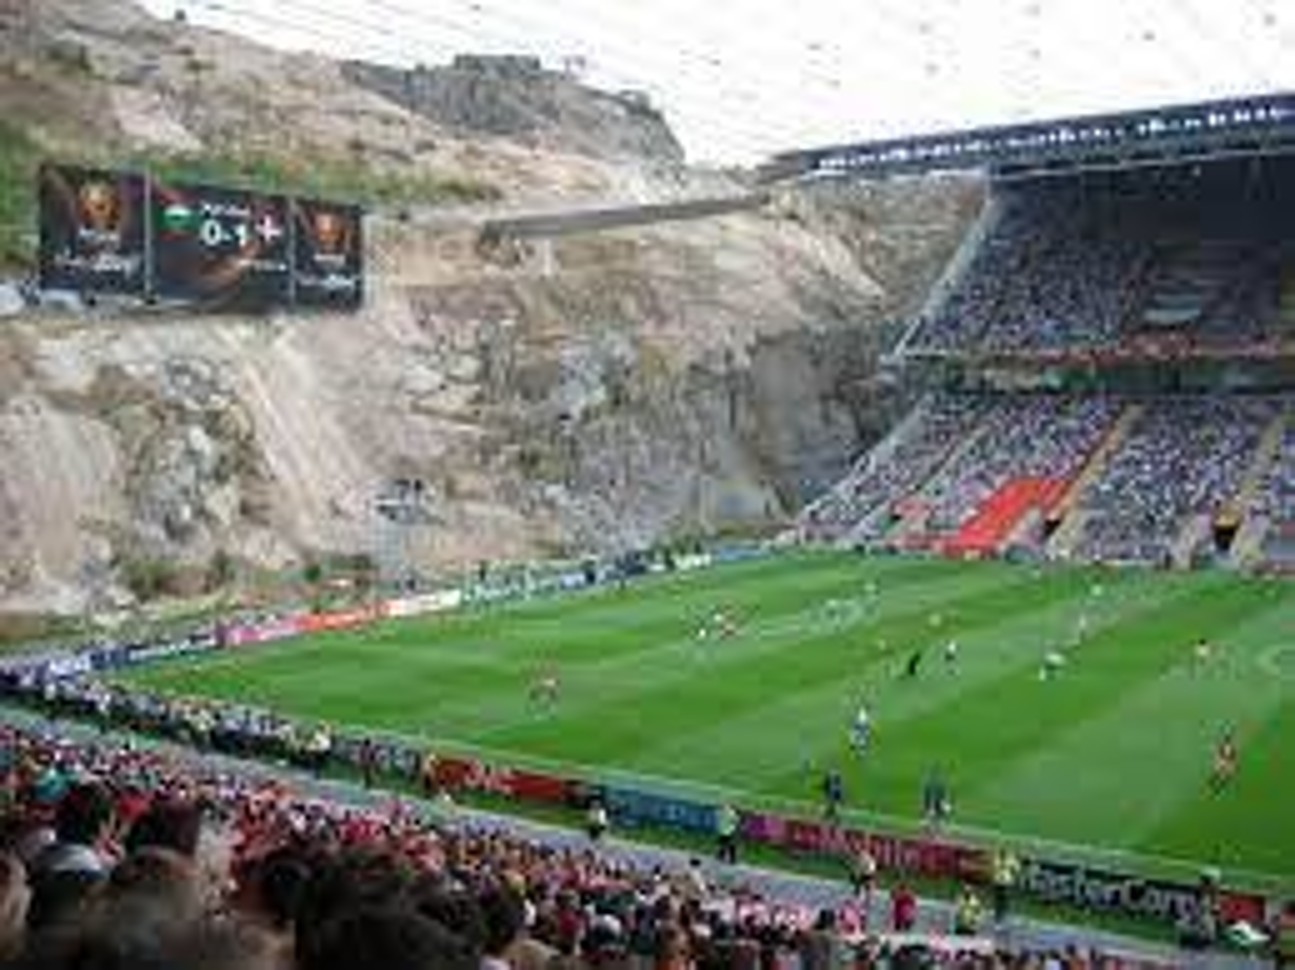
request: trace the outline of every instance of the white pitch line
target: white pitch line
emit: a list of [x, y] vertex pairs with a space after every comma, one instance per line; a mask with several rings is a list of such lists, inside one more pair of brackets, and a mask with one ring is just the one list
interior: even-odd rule
[[1280, 679], [1287, 679], [1291, 672], [1283, 669], [1281, 665], [1277, 662], [1277, 658], [1290, 653], [1295, 653], [1295, 644], [1286, 643], [1273, 645], [1262, 652], [1257, 658], [1258, 665], [1266, 672]]

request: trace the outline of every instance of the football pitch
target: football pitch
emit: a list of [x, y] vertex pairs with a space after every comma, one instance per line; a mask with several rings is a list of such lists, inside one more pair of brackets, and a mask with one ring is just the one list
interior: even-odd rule
[[[1221, 572], [1171, 573], [1091, 567], [1046, 567], [801, 552], [535, 601], [471, 609], [139, 669], [130, 679], [166, 691], [221, 697], [494, 757], [506, 764], [547, 766], [757, 807], [817, 812], [820, 778], [829, 766], [842, 770], [849, 817], [904, 829], [918, 820], [924, 778], [935, 768], [951, 790], [953, 831], [1042, 848], [1147, 870], [1217, 865], [1243, 882], [1295, 885], [1295, 583], [1244, 578]], [[1241, 751], [1236, 775], [1217, 791], [1210, 782], [1215, 744], [1230, 729]], [[862, 702], [874, 720], [871, 748], [861, 755], [850, 748], [849, 725]], [[536, 677], [551, 667], [560, 677], [560, 697], [552, 706], [530, 696]], [[716, 609], [735, 618], [731, 636], [716, 635]], [[1053, 677], [1041, 673], [1050, 650], [1066, 658]], [[909, 660], [923, 650], [918, 676], [904, 676]], [[1202, 637], [1212, 645], [1203, 658], [1194, 647]]]

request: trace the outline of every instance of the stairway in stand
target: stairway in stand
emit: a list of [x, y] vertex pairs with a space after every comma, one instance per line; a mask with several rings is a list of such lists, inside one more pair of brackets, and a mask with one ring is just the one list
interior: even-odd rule
[[1274, 417], [1262, 435], [1249, 468], [1237, 495], [1220, 514], [1220, 519], [1238, 524], [1238, 529], [1232, 543], [1229, 560], [1232, 567], [1243, 568], [1252, 565], [1259, 557], [1271, 522], [1266, 516], [1252, 514], [1252, 507], [1269, 472], [1280, 453], [1287, 425], [1295, 415], [1282, 411]]
[[1064, 478], [1036, 477], [1019, 477], [1008, 480], [987, 498], [973, 515], [961, 525], [955, 536], [944, 543], [943, 550], [950, 555], [989, 555], [997, 552], [1022, 520], [1033, 510], [1046, 511], [1064, 495], [1070, 483]]
[[954, 467], [978, 443], [979, 439], [989, 432], [992, 425], [991, 421], [982, 419], [960, 442], [949, 450], [927, 476], [921, 487], [894, 504], [894, 510], [900, 519], [889, 532], [886, 538], [904, 549], [929, 549], [934, 547], [938, 540], [927, 531], [931, 502], [928, 493], [933, 484], [940, 481], [945, 470]]
[[1082, 535], [1087, 516], [1079, 506], [1083, 495], [1104, 473], [1112, 458], [1124, 444], [1134, 426], [1146, 410], [1143, 404], [1131, 404], [1124, 408], [1102, 441], [1092, 453], [1078, 475], [1074, 477], [1066, 491], [1050, 510], [1050, 517], [1060, 523], [1048, 543], [1047, 550], [1051, 558], [1068, 558]]

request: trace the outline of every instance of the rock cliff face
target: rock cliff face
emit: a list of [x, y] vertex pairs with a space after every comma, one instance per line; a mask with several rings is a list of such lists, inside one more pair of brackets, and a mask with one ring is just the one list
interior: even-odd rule
[[[164, 563], [178, 585], [192, 588], [224, 577], [230, 564], [282, 567], [325, 553], [371, 553], [390, 541], [373, 499], [394, 478], [420, 477], [431, 487], [430, 520], [405, 537], [409, 556], [427, 568], [566, 551], [623, 549], [671, 535], [776, 526], [890, 423], [899, 404], [877, 377], [878, 350], [921, 301], [979, 206], [979, 186], [948, 180], [776, 195], [764, 209], [705, 220], [499, 244], [482, 242], [482, 211], [422, 212], [411, 222], [375, 211], [368, 227], [369, 300], [359, 314], [238, 318], [41, 309], [0, 318], [0, 611], [74, 610], [122, 599], [143, 571]], [[264, 118], [289, 98], [318, 105], [285, 139], [323, 148], [361, 127], [374, 145], [395, 125], [433, 139], [437, 166], [482, 162], [504, 191], [503, 210], [537, 200], [664, 198], [741, 188], [679, 170], [662, 179], [659, 163], [676, 149], [655, 123], [643, 125], [648, 160], [625, 160], [632, 139], [578, 153], [574, 137], [557, 150], [466, 140], [466, 122], [416, 114], [353, 79], [357, 67], [275, 54], [237, 39], [125, 16], [122, 29], [155, 37], [154, 59], [177, 45], [223, 53], [205, 83], [242, 96], [208, 112], [201, 99], [172, 99], [164, 70], [140, 83], [129, 70], [128, 45], [98, 10], [93, 33], [77, 25], [89, 0], [58, 0], [42, 7], [43, 30], [87, 49], [95, 81], [82, 80], [108, 105], [154, 98], [141, 116], [205, 147], [237, 129], [237, 117]], [[128, 143], [140, 116], [110, 112], [102, 124]], [[39, 77], [39, 58], [29, 37], [24, 72]], [[490, 108], [477, 127], [506, 124]], [[383, 163], [415, 169], [427, 159]]]
[[610, 159], [631, 159], [641, 163], [682, 164], [684, 152], [659, 112], [641, 96], [628, 92], [613, 94], [584, 88], [567, 75], [544, 69], [536, 58], [503, 56], [497, 57], [462, 55], [449, 66], [401, 70], [368, 63], [348, 63], [345, 74], [362, 87], [373, 90], [417, 114], [457, 132], [501, 136], [517, 143]]

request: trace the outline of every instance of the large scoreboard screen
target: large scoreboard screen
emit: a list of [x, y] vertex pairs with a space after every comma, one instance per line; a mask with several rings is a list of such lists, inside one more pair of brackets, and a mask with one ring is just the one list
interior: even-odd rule
[[210, 185], [165, 181], [141, 175], [47, 165], [41, 172], [41, 237], [40, 280], [43, 288], [117, 293], [186, 304], [203, 310], [252, 312], [293, 307], [347, 310], [358, 308], [363, 302], [363, 211], [357, 206]]
[[144, 295], [146, 282], [145, 241], [144, 180], [138, 175], [83, 168], [42, 166], [39, 176], [40, 245], [38, 261], [40, 282], [43, 288]]
[[152, 185], [151, 202], [155, 291], [159, 297], [191, 302], [210, 309], [258, 310], [290, 303], [290, 282], [288, 204], [286, 197], [257, 194], [203, 185], [156, 183]]
[[294, 216], [292, 237], [294, 253], [293, 262], [295, 301], [298, 306], [347, 308], [359, 307], [363, 297], [362, 257], [363, 253], [362, 211], [357, 207], [300, 199], [293, 202]]

